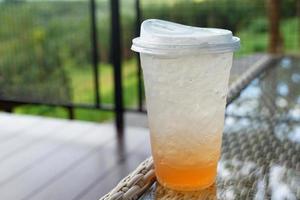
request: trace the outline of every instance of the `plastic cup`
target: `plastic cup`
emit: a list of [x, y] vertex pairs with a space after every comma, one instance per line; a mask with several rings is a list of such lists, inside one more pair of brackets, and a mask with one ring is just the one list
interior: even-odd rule
[[220, 155], [226, 99], [230, 70], [232, 63], [233, 52], [239, 48], [240, 43], [239, 38], [233, 37], [231, 31], [222, 29], [192, 27], [160, 20], [151, 19], [143, 22], [141, 26], [141, 36], [133, 40], [132, 49], [140, 54], [145, 86], [146, 100], [151, 141], [152, 152], [157, 179], [162, 186], [181, 191], [190, 191], [207, 188], [215, 182], [217, 165]]

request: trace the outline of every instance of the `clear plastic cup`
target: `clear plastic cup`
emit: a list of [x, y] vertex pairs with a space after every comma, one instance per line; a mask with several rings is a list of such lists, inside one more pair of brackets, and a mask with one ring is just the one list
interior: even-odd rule
[[172, 189], [183, 191], [191, 191], [206, 188], [215, 182], [217, 164], [220, 155], [226, 99], [230, 70], [232, 63], [233, 51], [239, 48], [239, 38], [233, 37], [231, 31], [221, 29], [192, 27], [160, 20], [151, 19], [143, 22], [141, 28], [141, 36], [133, 40], [132, 49], [140, 53], [144, 79], [151, 140], [152, 151], [157, 179], [162, 185]]

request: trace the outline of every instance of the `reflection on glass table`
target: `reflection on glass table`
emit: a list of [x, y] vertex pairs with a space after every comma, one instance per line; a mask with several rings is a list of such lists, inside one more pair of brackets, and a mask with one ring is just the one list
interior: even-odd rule
[[270, 118], [282, 121], [286, 120], [293, 121], [300, 121], [300, 58], [285, 57], [274, 66], [265, 71], [260, 77], [256, 79], [241, 93], [240, 97], [227, 107], [226, 115], [237, 116], [244, 116], [260, 118]]

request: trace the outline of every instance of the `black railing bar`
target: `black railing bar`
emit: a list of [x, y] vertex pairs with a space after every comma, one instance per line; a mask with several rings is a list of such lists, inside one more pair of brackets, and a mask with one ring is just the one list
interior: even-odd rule
[[123, 134], [124, 126], [124, 120], [123, 115], [124, 111], [123, 102], [122, 78], [121, 59], [121, 36], [120, 15], [119, 0], [110, 0], [111, 5], [111, 50], [112, 56], [111, 54], [112, 59], [114, 78], [114, 93], [115, 109], [116, 125], [117, 133], [119, 138], [122, 138]]
[[[97, 109], [96, 105], [92, 104], [82, 103], [52, 103], [48, 102], [32, 101], [23, 101], [11, 99], [5, 99], [2, 97], [1, 96], [0, 104], [8, 104], [17, 106], [20, 105], [38, 105], [42, 106], [43, 105], [47, 106], [60, 107], [64, 107], [70, 109], [78, 108], [89, 109], [94, 109], [106, 111], [114, 111], [114, 106], [110, 104], [104, 104], [102, 103]], [[133, 112], [139, 113], [138, 112], [146, 113], [146, 111], [144, 108], [141, 112], [139, 109], [140, 108], [124, 108], [124, 111]]]
[[68, 112], [69, 119], [73, 120], [74, 118], [75, 120], [74, 107], [69, 106], [71, 107], [66, 107], [66, 108]]
[[91, 109], [95, 109], [105, 111], [110, 111], [110, 112], [114, 111], [114, 106], [109, 104], [100, 104], [97, 108], [97, 106], [93, 104], [77, 103], [56, 103], [46, 102], [32, 101], [28, 101], [10, 100], [6, 100], [2, 98], [0, 101], [0, 105], [1, 103], [5, 104], [9, 104], [17, 106], [20, 105], [41, 105], [57, 107], [64, 107], [68, 109], [70, 108], [74, 108]]
[[101, 103], [100, 89], [99, 84], [99, 72], [98, 68], [99, 60], [99, 52], [97, 34], [97, 23], [96, 8], [96, 4], [95, 0], [90, 0], [91, 28], [91, 38], [92, 58], [92, 64], [93, 72], [94, 86], [95, 104], [97, 108], [99, 108]]
[[[136, 53], [137, 61], [137, 77], [138, 85], [137, 83], [138, 99], [138, 107], [141, 112], [143, 109], [143, 91], [142, 78], [141, 65], [140, 61], [140, 57], [139, 53]], [[135, 0], [136, 19], [136, 28], [135, 35], [137, 38], [140, 34], [141, 15], [140, 2], [140, 0]]]

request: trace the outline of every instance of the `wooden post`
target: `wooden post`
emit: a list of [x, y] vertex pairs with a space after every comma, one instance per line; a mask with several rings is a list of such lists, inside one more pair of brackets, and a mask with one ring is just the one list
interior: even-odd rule
[[298, 39], [299, 37], [298, 42], [299, 47], [300, 45], [300, 27], [299, 29], [300, 25], [300, 0], [297, 0], [296, 3], [296, 10], [297, 8], [296, 13], [298, 22], [297, 27], [298, 25], [298, 30], [297, 31], [299, 32], [298, 35], [299, 33], [298, 37], [299, 35]]
[[283, 44], [282, 38], [280, 32], [280, 0], [267, 0], [267, 8], [269, 24], [269, 44], [268, 49], [269, 53], [281, 53], [282, 51], [282, 42]]

